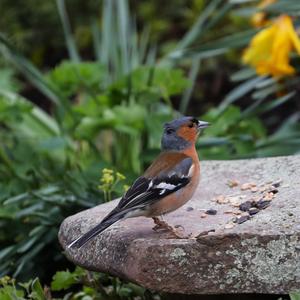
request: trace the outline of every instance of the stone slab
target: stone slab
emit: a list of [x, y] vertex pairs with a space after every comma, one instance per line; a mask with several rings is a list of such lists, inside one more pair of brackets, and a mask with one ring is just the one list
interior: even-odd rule
[[[98, 223], [118, 202], [113, 201], [76, 214], [65, 219], [60, 228], [59, 239], [67, 257], [76, 264], [90, 270], [108, 273], [137, 283], [149, 289], [171, 293], [197, 294], [262, 293], [285, 294], [292, 290], [300, 289], [300, 156], [283, 157], [229, 161], [204, 161], [201, 165], [202, 178], [193, 199], [181, 208], [164, 217], [169, 224], [184, 226], [185, 232], [197, 238], [183, 239], [175, 239], [167, 232], [153, 232], [153, 220], [142, 217], [129, 219], [115, 224], [81, 249], [66, 249], [66, 245]], [[211, 200], [220, 195], [238, 197], [244, 201], [259, 194], [259, 192], [241, 191], [239, 186], [232, 188], [226, 184], [232, 179], [244, 183], [250, 182], [259, 185], [268, 182], [282, 180], [275, 198], [271, 201], [271, 205], [242, 224], [230, 225], [235, 215], [229, 212], [239, 210], [230, 203], [220, 204]], [[217, 214], [204, 216], [203, 211], [211, 208], [217, 210]], [[206, 233], [212, 229], [216, 231]]]

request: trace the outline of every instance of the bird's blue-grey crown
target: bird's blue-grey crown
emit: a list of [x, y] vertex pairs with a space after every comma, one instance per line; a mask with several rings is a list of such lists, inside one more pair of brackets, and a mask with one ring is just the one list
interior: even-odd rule
[[184, 139], [184, 138], [177, 134], [179, 129], [185, 126], [192, 128], [192, 127], [196, 128], [199, 133], [201, 129], [205, 128], [210, 124], [207, 122], [201, 121], [194, 117], [189, 116], [185, 116], [180, 118], [164, 124], [164, 130], [162, 138], [161, 143], [162, 150], [167, 150], [180, 151], [184, 149], [185, 149], [191, 145], [191, 142]]

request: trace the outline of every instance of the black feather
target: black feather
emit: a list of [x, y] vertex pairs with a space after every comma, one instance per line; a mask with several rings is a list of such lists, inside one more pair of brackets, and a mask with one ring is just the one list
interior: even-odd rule
[[126, 206], [126, 205], [129, 201], [133, 199], [137, 196], [140, 195], [146, 191], [147, 191], [148, 188], [151, 181], [151, 179], [143, 177], [139, 177], [128, 190], [122, 198], [119, 203], [117, 207], [120, 209], [121, 209]]
[[126, 212], [123, 212], [112, 214], [112, 211], [108, 216], [103, 219], [101, 223], [97, 225], [86, 233], [68, 245], [68, 248], [80, 248], [83, 246], [90, 240], [94, 237], [102, 232], [110, 226], [121, 219], [125, 216]]
[[[68, 248], [79, 248], [85, 245], [90, 240], [116, 222], [124, 218], [128, 213], [145, 209], [150, 205], [164, 197], [172, 193], [173, 193], [187, 185], [190, 181], [189, 172], [193, 163], [191, 158], [185, 158], [179, 163], [169, 172], [162, 172], [153, 178], [139, 177], [133, 184], [122, 198], [116, 208], [109, 213], [102, 221], [102, 222], [74, 241], [69, 244]], [[163, 184], [175, 186], [172, 188], [165, 188]]]

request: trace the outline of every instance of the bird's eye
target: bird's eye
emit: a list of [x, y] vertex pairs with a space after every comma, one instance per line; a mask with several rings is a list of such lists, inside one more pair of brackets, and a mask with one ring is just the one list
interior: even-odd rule
[[194, 127], [194, 123], [190, 123], [188, 126], [189, 128], [193, 128]]
[[167, 134], [172, 134], [174, 131], [175, 130], [171, 128], [167, 128], [166, 131]]

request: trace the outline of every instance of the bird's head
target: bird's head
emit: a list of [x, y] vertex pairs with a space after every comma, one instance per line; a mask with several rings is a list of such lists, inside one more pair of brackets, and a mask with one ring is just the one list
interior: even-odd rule
[[190, 146], [194, 145], [201, 130], [209, 126], [209, 122], [200, 121], [193, 117], [183, 117], [164, 124], [164, 130], [161, 143], [162, 150], [180, 151], [190, 147]]

